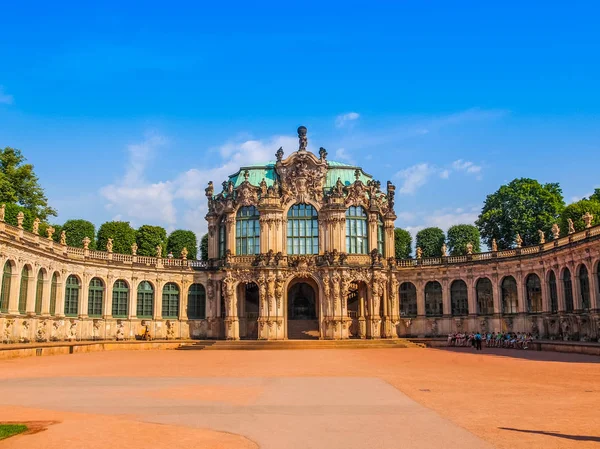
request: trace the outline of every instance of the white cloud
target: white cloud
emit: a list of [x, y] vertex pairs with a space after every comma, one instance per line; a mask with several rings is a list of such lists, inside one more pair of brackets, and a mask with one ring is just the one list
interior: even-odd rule
[[344, 161], [348, 163], [354, 163], [354, 161], [351, 155], [344, 148], [340, 148], [336, 150], [334, 157], [337, 160]]
[[439, 176], [443, 179], [448, 179], [450, 174], [450, 170], [446, 169], [442, 170], [441, 169]]
[[416, 192], [416, 190], [427, 182], [430, 176], [436, 172], [436, 168], [427, 163], [421, 163], [400, 171], [396, 173], [396, 177], [401, 178], [403, 182], [399, 190], [399, 194], [412, 194]]
[[4, 87], [0, 85], [0, 104], [12, 104], [14, 100], [14, 97], [11, 95], [5, 93], [4, 91]]
[[360, 116], [360, 114], [356, 112], [351, 112], [337, 116], [335, 121], [336, 127], [341, 128], [345, 126], [350, 122], [356, 121]]
[[473, 162], [469, 161], [464, 161], [460, 159], [455, 161], [452, 164], [452, 168], [457, 171], [464, 171], [471, 174], [480, 173], [482, 169], [482, 167], [474, 164]]

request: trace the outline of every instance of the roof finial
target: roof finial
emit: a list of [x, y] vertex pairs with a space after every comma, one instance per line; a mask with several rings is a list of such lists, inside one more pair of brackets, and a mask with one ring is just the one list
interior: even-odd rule
[[297, 129], [299, 140], [299, 151], [306, 151], [307, 149], [307, 129], [305, 126], [301, 126]]
[[243, 176], [245, 181], [247, 182], [249, 178], [249, 172], [246, 168], [246, 170], [244, 170]]
[[356, 169], [354, 173], [354, 175], [357, 182], [360, 178], [360, 169]]

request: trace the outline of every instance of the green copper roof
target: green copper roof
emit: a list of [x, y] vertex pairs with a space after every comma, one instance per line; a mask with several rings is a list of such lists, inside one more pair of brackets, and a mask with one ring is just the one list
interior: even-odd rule
[[[233, 182], [235, 188], [244, 182], [244, 171], [248, 170], [249, 175], [248, 180], [251, 185], [258, 186], [263, 178], [268, 186], [272, 186], [276, 177], [274, 161], [270, 161], [265, 164], [258, 164], [241, 167], [239, 171], [228, 178]], [[369, 175], [364, 173], [361, 168], [340, 162], [332, 161], [328, 161], [328, 170], [325, 184], [325, 188], [332, 188], [336, 183], [339, 177], [343, 184], [348, 185], [353, 184], [356, 178], [354, 174], [356, 169], [360, 169], [360, 174], [359, 179], [365, 184], [373, 178]]]

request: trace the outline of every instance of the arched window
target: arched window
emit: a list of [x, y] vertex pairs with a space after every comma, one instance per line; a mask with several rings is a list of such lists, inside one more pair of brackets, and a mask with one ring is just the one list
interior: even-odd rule
[[468, 289], [466, 283], [462, 280], [455, 280], [451, 285], [451, 314], [454, 316], [464, 316], [468, 315]]
[[292, 206], [288, 212], [287, 229], [287, 252], [289, 255], [314, 254], [318, 254], [319, 250], [318, 239], [318, 215], [316, 210], [312, 205], [300, 203]]
[[400, 313], [401, 317], [417, 317], [417, 300], [416, 289], [415, 285], [409, 282], [404, 282], [399, 286], [400, 292]]
[[138, 318], [152, 318], [154, 311], [154, 290], [150, 282], [146, 281], [142, 281], [139, 285], [137, 291], [137, 307], [136, 314]]
[[179, 287], [174, 283], [168, 283], [163, 287], [162, 304], [162, 317], [174, 319], [178, 318], [179, 310]]
[[225, 255], [226, 251], [226, 227], [225, 218], [222, 218], [220, 222], [219, 221], [218, 232], [218, 257], [222, 259]]
[[556, 281], [556, 277], [554, 271], [550, 271], [548, 284], [549, 282], [550, 305], [551, 313], [558, 313], [558, 297]]
[[528, 276], [526, 280], [527, 298], [527, 309], [528, 313], [542, 313], [542, 299], [541, 282], [538, 276], [532, 273]]
[[493, 290], [491, 281], [487, 278], [482, 278], [477, 281], [476, 288], [476, 296], [477, 302], [478, 314], [483, 315], [491, 315], [494, 313], [493, 296]]
[[260, 232], [259, 213], [255, 206], [244, 206], [239, 209], [236, 219], [236, 255], [252, 255], [260, 253]]
[[51, 316], [55, 315], [56, 311], [57, 290], [58, 284], [58, 276], [56, 272], [54, 272], [52, 277], [50, 295], [50, 299], [49, 312]]
[[440, 283], [436, 281], [431, 281], [426, 284], [425, 289], [425, 312], [426, 316], [442, 316], [443, 312], [442, 287]]
[[350, 206], [346, 212], [346, 249], [349, 254], [368, 254], [368, 246], [367, 215], [364, 209], [359, 206]]
[[384, 253], [385, 243], [385, 234], [383, 221], [382, 221], [380, 216], [378, 216], [377, 229], [377, 236], [378, 250], [380, 254], [385, 255]]
[[12, 266], [10, 262], [11, 261], [7, 261], [4, 266], [2, 281], [2, 285], [0, 295], [0, 312], [6, 313], [8, 310], [8, 306], [10, 294], [12, 273]]
[[103, 281], [99, 278], [95, 277], [90, 281], [88, 295], [88, 316], [93, 317], [99, 317], [102, 315], [103, 305], [104, 291], [105, 289]]
[[42, 311], [43, 292], [44, 282], [44, 273], [41, 268], [38, 273], [36, 289], [35, 304], [35, 314], [40, 315]]
[[563, 272], [563, 284], [565, 303], [565, 308], [566, 312], [574, 312], [574, 305], [572, 288], [572, 284], [570, 270], [566, 267]]
[[30, 275], [30, 270], [28, 266], [24, 266], [22, 270], [21, 280], [20, 285], [20, 289], [18, 306], [18, 310], [20, 314], [25, 314], [27, 305], [28, 288]]
[[121, 279], [116, 281], [113, 286], [112, 297], [112, 316], [119, 318], [124, 318], [128, 316], [129, 301], [129, 287], [126, 281]]
[[188, 292], [188, 299], [187, 314], [189, 319], [205, 319], [206, 315], [206, 294], [204, 286], [201, 284], [196, 283], [191, 285]]
[[579, 270], [580, 294], [581, 304], [581, 308], [586, 311], [589, 311], [590, 307], [590, 287], [589, 282], [588, 271], [586, 266], [582, 264]]
[[79, 297], [80, 287], [80, 282], [78, 278], [74, 275], [70, 275], [66, 280], [65, 289], [65, 299], [64, 310], [65, 316], [77, 316], [78, 312]]
[[511, 276], [507, 276], [502, 282], [502, 314], [514, 314], [518, 313], [518, 299], [517, 284], [515, 279]]

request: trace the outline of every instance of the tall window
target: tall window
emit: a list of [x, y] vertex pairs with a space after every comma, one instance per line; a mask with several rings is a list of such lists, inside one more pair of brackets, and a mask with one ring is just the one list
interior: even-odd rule
[[38, 273], [36, 289], [35, 304], [35, 314], [40, 315], [42, 311], [43, 290], [44, 282], [44, 278], [43, 280], [44, 274], [41, 268]]
[[20, 285], [20, 290], [18, 306], [18, 310], [20, 314], [25, 314], [27, 305], [28, 285], [29, 284], [30, 272], [29, 268], [26, 265], [22, 270], [21, 280]]
[[66, 280], [65, 289], [65, 302], [64, 306], [65, 310], [65, 316], [77, 316], [78, 312], [78, 308], [80, 287], [80, 282], [78, 278], [74, 275], [70, 275]]
[[501, 289], [502, 287], [502, 314], [516, 314], [518, 311], [518, 298], [517, 285], [516, 280], [511, 276], [507, 276], [502, 282]]
[[476, 294], [478, 314], [483, 315], [492, 315], [494, 312], [492, 283], [488, 278], [482, 278], [477, 281], [476, 288]]
[[236, 255], [251, 255], [260, 253], [260, 234], [259, 211], [253, 206], [246, 206], [240, 208], [237, 214], [236, 221]]
[[549, 287], [550, 301], [550, 305], [551, 313], [558, 313], [558, 297], [556, 281], [556, 277], [554, 271], [550, 271], [549, 278]]
[[99, 278], [93, 278], [90, 282], [89, 286], [88, 297], [88, 315], [91, 317], [98, 317], [102, 315], [104, 292], [105, 289], [103, 281]]
[[526, 278], [527, 300], [527, 309], [528, 313], [542, 313], [542, 301], [541, 282], [539, 278], [536, 274], [531, 274]]
[[382, 221], [380, 216], [378, 216], [377, 227], [377, 238], [378, 250], [380, 254], [384, 255], [385, 234], [383, 221]]
[[346, 212], [346, 248], [348, 253], [353, 254], [368, 254], [368, 236], [367, 215], [364, 209], [360, 206], [350, 206]]
[[136, 314], [138, 318], [152, 318], [154, 310], [154, 291], [152, 285], [147, 281], [143, 281], [138, 285], [137, 298], [137, 309]]
[[316, 210], [312, 205], [300, 203], [291, 207], [288, 213], [287, 230], [287, 252], [289, 255], [310, 254], [318, 254], [319, 249], [318, 242], [318, 215]]
[[116, 280], [113, 287], [112, 298], [112, 316], [119, 318], [124, 318], [128, 316], [128, 310], [129, 288], [127, 282], [123, 280]]
[[581, 308], [586, 311], [589, 311], [590, 307], [590, 287], [589, 282], [588, 271], [585, 265], [581, 265], [579, 271], [580, 293], [581, 304]]
[[400, 292], [400, 313], [401, 317], [417, 317], [417, 300], [416, 289], [415, 285], [409, 282], [404, 282], [399, 286]]
[[206, 294], [204, 286], [201, 284], [196, 283], [191, 285], [188, 292], [188, 299], [187, 314], [189, 319], [205, 319], [206, 315]]
[[454, 316], [464, 316], [468, 315], [468, 291], [466, 283], [462, 280], [455, 280], [451, 285], [451, 314]]
[[0, 312], [6, 313], [8, 310], [8, 306], [10, 294], [12, 273], [12, 267], [10, 261], [7, 261], [4, 266], [2, 281], [2, 285], [0, 295]]
[[226, 251], [226, 227], [225, 218], [222, 218], [219, 224], [218, 229], [218, 257], [222, 259], [225, 255]]
[[162, 318], [170, 318], [174, 319], [178, 318], [179, 310], [179, 290], [178, 286], [174, 283], [168, 283], [163, 287], [162, 306]]
[[567, 268], [565, 268], [563, 274], [563, 283], [565, 302], [565, 308], [566, 312], [574, 312], [574, 305], [572, 288], [572, 284], [570, 270]]
[[442, 287], [440, 283], [436, 281], [431, 281], [426, 284], [425, 289], [425, 312], [426, 316], [442, 316], [443, 312]]
[[49, 311], [50, 315], [55, 315], [56, 311], [57, 290], [58, 284], [58, 277], [56, 273], [57, 272], [55, 272], [52, 277], [50, 295], [50, 300]]

